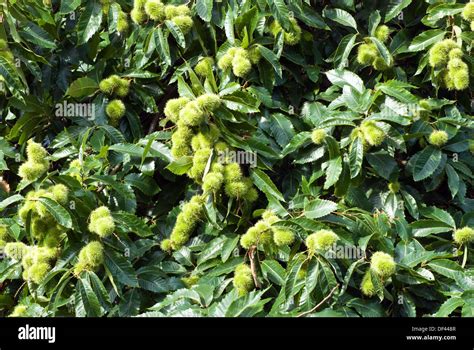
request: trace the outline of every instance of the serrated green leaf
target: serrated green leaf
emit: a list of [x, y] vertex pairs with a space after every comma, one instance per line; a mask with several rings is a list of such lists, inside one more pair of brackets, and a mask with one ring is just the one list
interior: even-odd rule
[[206, 22], [210, 22], [212, 15], [213, 6], [214, 2], [213, 0], [197, 0], [196, 3], [196, 11], [199, 16], [199, 17]]
[[327, 78], [335, 85], [342, 87], [345, 85], [348, 85], [355, 89], [358, 93], [363, 93], [365, 89], [362, 79], [354, 73], [347, 70], [331, 70], [326, 73]]
[[119, 227], [119, 228], [124, 230], [128, 232], [134, 233], [141, 237], [147, 237], [153, 235], [153, 233], [148, 225], [140, 218], [133, 214], [123, 211], [113, 212], [113, 217], [115, 222]]
[[354, 28], [357, 32], [357, 24], [353, 16], [348, 12], [344, 10], [340, 9], [331, 9], [325, 8], [323, 11], [323, 16], [332, 20], [344, 26]]
[[106, 267], [112, 275], [114, 279], [121, 283], [131, 287], [138, 287], [138, 279], [135, 271], [132, 265], [128, 259], [124, 256], [118, 253], [106, 250], [104, 263]]
[[87, 42], [99, 29], [101, 25], [103, 16], [102, 11], [102, 7], [98, 0], [91, 0], [86, 3], [86, 6], [78, 21], [77, 26], [78, 40], [78, 44], [81, 45]]
[[423, 180], [432, 175], [439, 165], [442, 157], [442, 153], [439, 149], [432, 146], [428, 146], [416, 154], [416, 160], [413, 169], [413, 177], [414, 181], [419, 181]]
[[466, 303], [465, 302], [462, 298], [458, 297], [451, 297], [445, 301], [440, 307], [437, 312], [432, 316], [437, 317], [446, 317], [448, 316], [458, 308], [464, 305]]
[[288, 8], [285, 3], [284, 0], [266, 0], [270, 8], [271, 13], [272, 13], [275, 18], [286, 31], [290, 31], [289, 11]]
[[429, 47], [443, 39], [445, 35], [445, 31], [440, 29], [434, 29], [428, 30], [423, 32], [415, 37], [408, 48], [408, 51], [413, 52], [427, 50]]
[[66, 228], [72, 228], [73, 222], [72, 224], [72, 219], [68, 211], [58, 203], [52, 199], [44, 197], [39, 197], [41, 198], [36, 199], [43, 204], [48, 211], [60, 225]]
[[171, 58], [170, 49], [167, 39], [164, 35], [163, 31], [161, 27], [155, 28], [154, 35], [156, 43], [156, 49], [161, 59], [169, 66], [172, 64]]
[[56, 49], [56, 44], [53, 37], [49, 33], [39, 26], [32, 22], [28, 22], [24, 28], [20, 32], [25, 39], [34, 44], [40, 47], [48, 49]]
[[331, 201], [322, 199], [313, 199], [306, 204], [304, 208], [304, 213], [305, 217], [312, 219], [320, 218], [329, 214], [337, 209], [337, 204]]
[[250, 176], [252, 179], [254, 184], [258, 188], [263, 192], [281, 201], [286, 202], [283, 196], [276, 186], [273, 182], [268, 175], [259, 169], [253, 169]]
[[462, 274], [462, 267], [453, 261], [446, 259], [438, 259], [432, 261], [427, 264], [433, 271], [439, 274], [452, 279], [456, 279], [458, 275]]
[[411, 4], [412, 0], [388, 0], [386, 4], [386, 11], [384, 17], [384, 22], [386, 23], [390, 21], [401, 13], [402, 10]]
[[[175, 24], [172, 21], [166, 20], [165, 23], [170, 32], [173, 36], [180, 47], [185, 48], [186, 46], [185, 36], [184, 35], [180, 28]], [[199, 0], [198, 0], [198, 4], [199, 2]]]
[[263, 275], [271, 281], [275, 283], [280, 286], [283, 286], [285, 282], [285, 271], [283, 267], [275, 260], [269, 259], [265, 259], [265, 260], [261, 262], [261, 267]]
[[279, 77], [282, 77], [282, 69], [277, 56], [270, 50], [263, 46], [259, 45], [258, 48], [263, 58], [269, 62], [272, 66]]
[[71, 84], [65, 94], [74, 98], [81, 98], [89, 96], [95, 93], [99, 89], [98, 85], [96, 81], [87, 77], [83, 77], [76, 80]]
[[80, 295], [81, 300], [84, 306], [85, 311], [87, 316], [92, 317], [97, 317], [102, 315], [103, 311], [101, 307], [98, 299], [92, 288], [90, 283], [87, 278], [80, 278], [77, 283], [77, 289]]
[[294, 257], [287, 271], [287, 274], [285, 279], [284, 288], [284, 292], [287, 299], [294, 295], [295, 291], [295, 286], [297, 282], [299, 273], [305, 260], [306, 260], [304, 255], [301, 254]]
[[363, 145], [362, 140], [360, 137], [356, 137], [358, 138], [355, 138], [350, 147], [349, 159], [350, 169], [350, 174], [351, 178], [355, 178], [360, 172], [363, 160]]
[[5, 199], [0, 202], [0, 211], [4, 210], [4, 209], [10, 205], [18, 202], [24, 199], [24, 197], [23, 196], [19, 194], [15, 194]]

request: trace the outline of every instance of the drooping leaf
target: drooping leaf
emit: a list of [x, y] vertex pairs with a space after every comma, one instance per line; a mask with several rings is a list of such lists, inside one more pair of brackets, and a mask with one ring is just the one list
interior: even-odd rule
[[103, 16], [102, 15], [102, 6], [98, 0], [91, 0], [86, 3], [86, 6], [79, 19], [77, 24], [78, 40], [79, 45], [86, 43], [99, 29], [101, 25]]

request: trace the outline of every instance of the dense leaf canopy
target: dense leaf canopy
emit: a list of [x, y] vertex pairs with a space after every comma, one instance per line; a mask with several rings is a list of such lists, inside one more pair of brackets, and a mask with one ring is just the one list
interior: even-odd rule
[[474, 316], [474, 210], [473, 189], [474, 152], [472, 106], [474, 3], [465, 1], [407, 0], [367, 1], [345, 0], [191, 0], [5, 0], [0, 2], [0, 191], [0, 313], [5, 316], [343, 316]]

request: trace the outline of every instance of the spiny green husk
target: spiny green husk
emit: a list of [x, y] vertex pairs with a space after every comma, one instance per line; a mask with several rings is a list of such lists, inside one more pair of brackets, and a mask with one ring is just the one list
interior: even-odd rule
[[46, 150], [39, 144], [29, 139], [26, 150], [27, 156], [27, 161], [20, 166], [18, 172], [19, 176], [27, 181], [35, 181], [39, 178], [46, 173], [49, 167], [49, 162], [47, 159], [48, 154]]
[[382, 252], [377, 252], [372, 255], [371, 260], [370, 267], [380, 278], [385, 279], [391, 276], [395, 273], [396, 269], [396, 264], [392, 256], [386, 253]]
[[254, 288], [254, 284], [251, 269], [248, 265], [244, 264], [240, 264], [242, 265], [237, 266], [234, 272], [233, 284], [234, 288], [238, 291], [239, 295], [245, 295]]
[[106, 237], [112, 234], [115, 229], [115, 225], [114, 220], [109, 209], [104, 206], [102, 206], [91, 212], [89, 225], [88, 226], [88, 230], [96, 234], [100, 237]]

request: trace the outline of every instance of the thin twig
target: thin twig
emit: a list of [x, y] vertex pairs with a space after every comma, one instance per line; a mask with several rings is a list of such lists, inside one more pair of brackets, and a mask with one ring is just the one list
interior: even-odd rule
[[[108, 175], [112, 176], [116, 174], [121, 168], [122, 164], [117, 164], [111, 171]], [[100, 192], [105, 188], [105, 184], [102, 184], [104, 185], [100, 185], [97, 189], [96, 192]]]
[[174, 84], [173, 85], [169, 85], [165, 91], [165, 93], [160, 97], [160, 101], [158, 104], [158, 111], [154, 116], [150, 124], [147, 135], [148, 134], [150, 134], [154, 132], [159, 121], [162, 116], [162, 112], [164, 108], [164, 107], [168, 101], [176, 92], [176, 88]]
[[21, 290], [26, 284], [26, 282], [24, 282], [18, 289], [15, 293], [13, 298], [16, 299], [17, 297], [17, 296]]
[[297, 316], [297, 317], [301, 317], [311, 313], [315, 311], [328, 300], [337, 289], [339, 286], [340, 285], [336, 285], [324, 299], [314, 307], [308, 311], [302, 313]]

